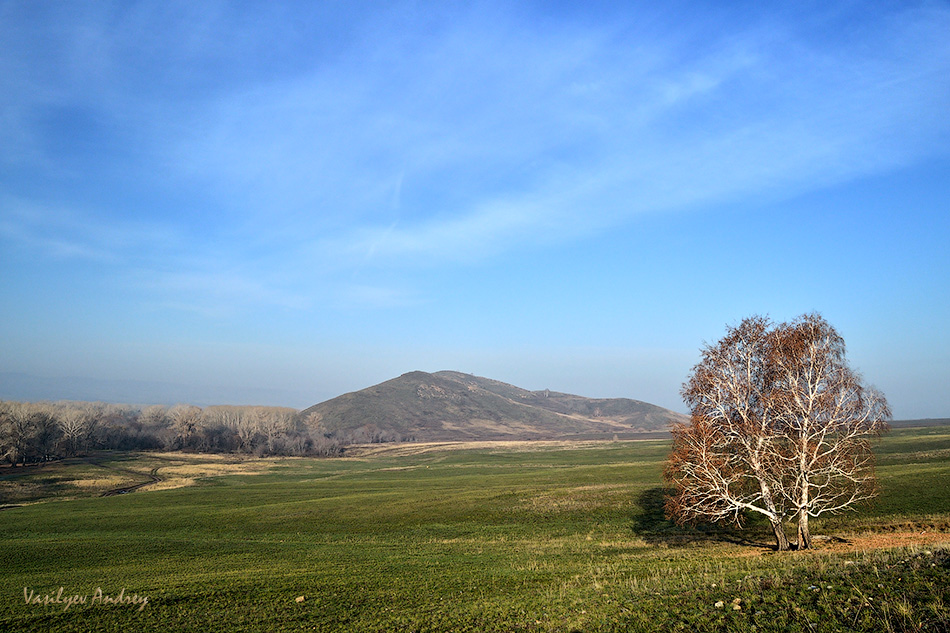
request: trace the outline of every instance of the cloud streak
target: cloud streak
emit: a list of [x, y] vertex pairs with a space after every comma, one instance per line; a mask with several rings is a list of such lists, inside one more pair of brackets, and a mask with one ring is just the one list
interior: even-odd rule
[[[278, 48], [269, 64], [253, 22], [279, 20], [209, 5], [182, 22], [172, 12], [112, 7], [80, 16], [66, 43], [51, 42], [40, 66], [15, 52], [0, 57], [13, 87], [1, 100], [8, 143], [2, 163], [45, 165], [62, 179], [82, 179], [84, 164], [68, 164], [50, 152], [48, 138], [57, 133], [30, 118], [39, 106], [82, 106], [111, 133], [91, 140], [126, 157], [135, 146], [135, 160], [105, 167], [122, 181], [137, 180], [158, 198], [154, 205], [123, 211], [100, 212], [95, 203], [71, 215], [49, 209], [57, 203], [24, 190], [0, 226], [5, 239], [38, 245], [53, 256], [95, 259], [153, 271], [169, 294], [188, 293], [195, 284], [229, 289], [266, 303], [306, 305], [295, 296], [324, 291], [339, 273], [477, 262], [511, 250], [564, 243], [620, 227], [638, 214], [701, 208], [747, 196], [784, 197], [898, 167], [947, 151], [950, 97], [950, 11], [942, 4], [848, 16], [854, 37], [831, 38], [820, 33], [840, 26], [762, 16], [701, 15], [685, 29], [674, 28], [660, 11], [641, 7], [612, 23], [519, 13], [490, 3], [426, 15], [404, 7], [321, 17], [320, 39], [290, 64]], [[167, 50], [169, 67], [149, 83], [140, 72], [158, 67], [158, 50]], [[301, 290], [280, 297], [261, 290], [276, 279]], [[178, 199], [193, 194], [195, 211], [167, 212]], [[239, 289], [224, 270], [239, 270], [249, 287]], [[26, 47], [25, 35], [6, 30], [12, 41]], [[243, 33], [233, 50], [219, 43]], [[288, 35], [298, 49], [304, 35]], [[113, 37], [109, 20], [123, 25]], [[281, 246], [262, 260], [256, 253]]]
[[107, 220], [93, 210], [73, 207], [57, 203], [40, 203], [14, 196], [0, 196], [0, 232], [11, 244], [37, 250], [46, 256], [58, 259], [79, 259], [114, 265], [129, 265], [137, 259], [159, 257], [164, 249], [179, 242], [179, 237], [171, 227], [159, 223], [130, 220]]
[[[445, 26], [421, 48], [400, 37], [385, 37], [369, 52], [362, 49], [335, 65], [222, 100], [208, 109], [209, 131], [180, 150], [190, 158], [189, 170], [280, 219], [276, 223], [335, 258], [347, 254], [356, 262], [370, 252], [374, 261], [472, 261], [524, 244], [564, 240], [617, 226], [636, 214], [717, 203], [752, 193], [783, 197], [904, 165], [944, 150], [950, 50], [943, 35], [950, 26], [947, 10], [930, 9], [890, 15], [863, 27], [867, 41], [830, 44], [772, 23], [754, 24], [700, 46], [667, 38], [664, 32], [639, 33], [634, 47], [614, 30], [569, 28], [523, 32], [513, 24]], [[392, 205], [394, 181], [400, 203]]]

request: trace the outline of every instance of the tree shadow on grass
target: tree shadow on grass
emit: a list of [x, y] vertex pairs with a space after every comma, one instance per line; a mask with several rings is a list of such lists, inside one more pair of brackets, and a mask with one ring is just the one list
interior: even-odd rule
[[635, 502], [640, 511], [632, 515], [631, 530], [649, 544], [671, 547], [685, 547], [707, 543], [727, 543], [760, 548], [774, 548], [774, 543], [769, 542], [768, 525], [762, 526], [759, 521], [753, 520], [746, 521], [746, 527], [742, 529], [727, 525], [705, 524], [679, 526], [665, 516], [665, 498], [671, 491], [662, 487], [644, 489], [637, 498]]

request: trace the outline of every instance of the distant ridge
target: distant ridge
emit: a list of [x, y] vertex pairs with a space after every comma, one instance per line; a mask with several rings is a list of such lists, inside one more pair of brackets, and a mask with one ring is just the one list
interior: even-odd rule
[[549, 391], [530, 391], [498, 381], [452, 371], [430, 373], [414, 371], [360, 391], [349, 393], [315, 405], [301, 412], [302, 419], [328, 436], [350, 436], [363, 434], [375, 439], [429, 441], [598, 439], [623, 438], [666, 432], [674, 421], [686, 421], [686, 416], [651, 404], [626, 398], [596, 399]]

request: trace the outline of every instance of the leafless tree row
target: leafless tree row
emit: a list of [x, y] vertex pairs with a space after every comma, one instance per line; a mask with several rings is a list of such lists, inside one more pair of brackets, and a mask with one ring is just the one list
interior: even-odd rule
[[345, 445], [358, 442], [382, 441], [381, 434], [361, 433], [339, 436], [322, 432], [318, 425], [310, 424], [291, 408], [252, 406], [210, 406], [205, 408], [189, 405], [135, 407], [128, 405], [77, 402], [35, 403], [0, 401], [0, 461], [16, 466], [81, 455], [91, 450], [115, 449], [128, 450], [171, 450], [240, 453], [257, 455], [332, 456], [340, 455]]

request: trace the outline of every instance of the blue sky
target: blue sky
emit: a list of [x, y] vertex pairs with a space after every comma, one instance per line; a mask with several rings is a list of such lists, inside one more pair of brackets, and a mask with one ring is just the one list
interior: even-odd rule
[[678, 392], [704, 345], [746, 316], [763, 313], [779, 321], [818, 310], [845, 336], [852, 365], [886, 394], [897, 417], [950, 417], [950, 5], [944, 2], [764, 3], [605, 3], [413, 2], [227, 3], [195, 2], [2, 3], [0, 18], [0, 372], [52, 379], [75, 377], [153, 385], [148, 397], [172, 402], [205, 388], [220, 401], [304, 406], [414, 370], [457, 369], [535, 389], [547, 388], [595, 397], [631, 397], [684, 411]]

